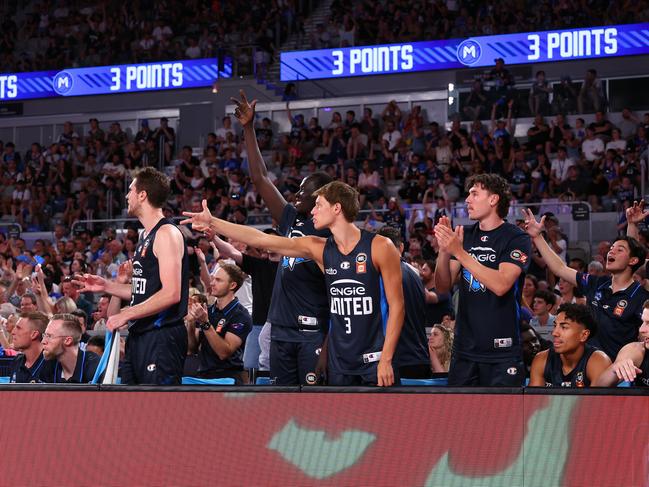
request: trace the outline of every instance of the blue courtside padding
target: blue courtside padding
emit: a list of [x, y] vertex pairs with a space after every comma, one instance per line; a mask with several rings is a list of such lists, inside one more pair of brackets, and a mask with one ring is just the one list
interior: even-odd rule
[[448, 378], [417, 379], [411, 379], [401, 378], [401, 386], [448, 386]]
[[632, 387], [632, 383], [628, 381], [623, 381], [618, 384], [617, 387], [625, 388]]
[[188, 376], [184, 376], [182, 379], [182, 384], [187, 385], [235, 385], [235, 379], [231, 378], [221, 378], [205, 379]]
[[5, 384], [10, 383], [11, 378], [8, 376], [1, 376], [0, 379], [0, 384]]
[[270, 377], [257, 377], [256, 380], [255, 384], [258, 385], [271, 385], [271, 382]]

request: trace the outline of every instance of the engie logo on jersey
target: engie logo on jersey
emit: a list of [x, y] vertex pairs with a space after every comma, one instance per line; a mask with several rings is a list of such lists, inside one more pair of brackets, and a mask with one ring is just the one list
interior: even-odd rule
[[358, 274], [362, 274], [366, 273], [367, 257], [368, 256], [364, 253], [359, 253], [356, 258], [356, 273]]
[[480, 44], [476, 41], [471, 39], [467, 39], [458, 45], [457, 52], [457, 57], [460, 62], [465, 65], [470, 66], [476, 63], [480, 60], [482, 54], [482, 50]]

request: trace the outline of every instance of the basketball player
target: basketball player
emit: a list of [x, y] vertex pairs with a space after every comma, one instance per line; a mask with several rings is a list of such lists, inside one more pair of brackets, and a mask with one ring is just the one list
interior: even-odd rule
[[202, 213], [183, 213], [189, 218], [180, 223], [190, 223], [199, 231], [211, 230], [246, 243], [256, 248], [263, 248], [282, 253], [288, 257], [313, 259], [325, 273], [331, 318], [328, 340], [328, 380], [330, 385], [370, 385], [389, 386], [395, 383], [393, 360], [404, 318], [404, 308], [399, 254], [392, 242], [384, 237], [361, 230], [353, 223], [359, 210], [358, 194], [353, 188], [339, 181], [334, 181], [315, 191], [316, 202], [312, 212], [315, 230], [328, 228], [333, 235], [328, 238], [308, 236], [293, 239], [265, 234], [256, 229], [234, 224], [212, 217], [204, 200]]
[[[426, 333], [425, 307], [426, 299], [426, 292], [418, 271], [401, 258], [402, 282], [405, 308], [404, 325], [400, 337], [396, 353], [398, 360], [400, 378], [419, 379], [431, 378], [430, 356], [428, 349], [428, 341]], [[399, 251], [400, 255], [403, 255], [404, 245], [401, 238], [401, 233], [399, 229], [385, 224], [378, 232], [378, 234], [390, 239]]]
[[520, 297], [525, 274], [530, 260], [531, 239], [518, 227], [504, 221], [508, 213], [511, 197], [509, 182], [495, 174], [479, 174], [467, 180], [468, 196], [466, 200], [469, 217], [477, 222], [469, 227], [458, 226], [453, 230], [447, 217], [442, 217], [434, 229], [440, 248], [435, 274], [435, 289], [441, 293], [449, 292], [458, 278], [460, 290], [454, 344], [448, 379], [449, 386], [522, 386], [525, 378], [520, 336]]
[[610, 366], [611, 361], [607, 355], [586, 342], [597, 333], [597, 323], [587, 306], [577, 304], [567, 303], [560, 306], [555, 320], [552, 334], [553, 342], [553, 347], [537, 354], [532, 362], [529, 385], [541, 387], [588, 387], [594, 385], [603, 372]]
[[[311, 258], [285, 256], [281, 260], [276, 274], [268, 317], [271, 327], [270, 375], [275, 385], [315, 384], [318, 353], [323, 345], [329, 321], [327, 294], [323, 273]], [[288, 203], [270, 179], [256, 139], [254, 124], [256, 99], [249, 103], [242, 89], [239, 100], [231, 99], [237, 105], [235, 116], [243, 128], [251, 179], [269, 210], [273, 219], [279, 222], [279, 231], [281, 235], [291, 238], [313, 235], [326, 238], [331, 234], [325, 227], [316, 230], [309, 216], [315, 203], [314, 191], [331, 181], [331, 177], [321, 172], [314, 173], [302, 181], [294, 205]]]
[[614, 363], [601, 375], [596, 384], [598, 386], [609, 387], [617, 385], [620, 381], [626, 381], [633, 382], [635, 386], [644, 387], [649, 387], [649, 299], [643, 303], [642, 324], [639, 330], [640, 337], [640, 341], [635, 341], [624, 346], [620, 351]]
[[85, 274], [79, 281], [85, 286], [80, 292], [86, 291], [107, 293], [125, 300], [130, 298], [130, 306], [107, 318], [107, 328], [113, 331], [128, 327], [129, 332], [124, 359], [120, 372], [123, 384], [156, 384], [161, 385], [180, 384], [187, 350], [187, 332], [183, 322], [188, 306], [189, 276], [188, 260], [184, 238], [179, 228], [163, 216], [162, 208], [170, 193], [169, 179], [162, 173], [149, 166], [138, 172], [127, 193], [128, 215], [137, 217], [144, 227], [144, 231], [137, 246], [132, 262], [132, 276], [131, 285], [106, 280], [98, 276]]

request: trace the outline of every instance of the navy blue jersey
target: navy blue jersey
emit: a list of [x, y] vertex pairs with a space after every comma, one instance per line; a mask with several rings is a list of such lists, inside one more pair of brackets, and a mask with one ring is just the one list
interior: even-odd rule
[[520, 302], [525, 273], [529, 264], [531, 245], [530, 237], [515, 225], [504, 222], [501, 226], [489, 231], [481, 230], [478, 223], [464, 227], [463, 248], [478, 262], [491, 269], [498, 269], [501, 263], [511, 263], [523, 269], [520, 276], [509, 291], [501, 298], [491, 291], [465, 268], [460, 268], [459, 285], [459, 298], [453, 352], [463, 358], [480, 362], [500, 362], [522, 357], [520, 334]]
[[273, 286], [278, 266], [278, 262], [274, 262], [268, 259], [261, 259], [244, 254], [242, 255], [241, 270], [247, 274], [252, 278], [251, 288], [253, 297], [252, 314], [252, 318], [253, 324], [262, 326], [266, 323], [272, 297]]
[[590, 358], [597, 349], [586, 343], [584, 353], [579, 361], [573, 369], [567, 374], [563, 374], [562, 362], [559, 354], [555, 352], [553, 348], [549, 348], [544, 373], [544, 379], [547, 387], [590, 387], [590, 381], [587, 375], [587, 365]]
[[58, 361], [54, 361], [53, 370], [52, 374], [48, 377], [43, 377], [43, 382], [54, 383], [90, 383], [93, 378], [100, 361], [100, 357], [94, 353], [80, 350], [78, 352], [76, 365], [73, 374], [67, 379], [62, 378], [63, 370], [61, 365]]
[[401, 265], [405, 311], [404, 323], [396, 351], [396, 355], [399, 367], [425, 364], [430, 366], [430, 360], [427, 342], [425, 316], [425, 291], [418, 272], [411, 266], [402, 260]]
[[649, 350], [646, 346], [644, 349], [644, 356], [642, 362], [638, 368], [642, 370], [642, 373], [638, 374], [634, 382], [634, 386], [645, 387], [649, 387]]
[[425, 303], [425, 322], [426, 326], [432, 326], [436, 324], [441, 324], [444, 316], [452, 314], [451, 298], [450, 293], [440, 293], [436, 291], [434, 287], [427, 290], [436, 293], [438, 299], [438, 303]]
[[[153, 251], [154, 243], [157, 232], [163, 225], [174, 225], [170, 220], [163, 218], [157, 223], [147, 235], [142, 234], [132, 261], [133, 268], [132, 281], [132, 295], [130, 305], [134, 306], [147, 300], [162, 288], [160, 273], [159, 262]], [[187, 313], [190, 274], [186, 246], [183, 245], [182, 267], [181, 274], [181, 297], [179, 302], [156, 314], [131, 321], [129, 327], [129, 333], [140, 333], [168, 325], [174, 325], [182, 321]]]
[[587, 303], [593, 313], [598, 325], [597, 334], [589, 340], [590, 343], [603, 351], [614, 360], [622, 346], [637, 340], [638, 332], [642, 322], [641, 316], [643, 309], [643, 304], [649, 297], [649, 293], [642, 287], [640, 283], [634, 282], [627, 288], [613, 293], [611, 286], [612, 276], [596, 276], [584, 273], [578, 272], [576, 277], [577, 289], [586, 297]]
[[53, 368], [56, 362], [52, 360], [49, 361], [44, 359], [42, 352], [31, 367], [26, 367], [26, 356], [22, 353], [16, 356], [12, 362], [11, 366], [10, 381], [12, 383], [38, 383], [45, 382], [47, 377], [51, 377], [53, 372]]
[[246, 308], [236, 298], [222, 310], [217, 308], [216, 303], [208, 308], [208, 318], [211, 325], [222, 338], [225, 338], [226, 333], [232, 333], [239, 337], [242, 341], [241, 345], [231, 356], [224, 360], [221, 360], [210, 345], [203, 331], [200, 331], [199, 338], [200, 349], [198, 354], [200, 363], [198, 370], [199, 373], [211, 372], [219, 372], [229, 370], [243, 370], [243, 353], [245, 346], [245, 341], [252, 328], [252, 320], [250, 315]]
[[[287, 341], [304, 341], [312, 339], [310, 334], [306, 339], [299, 330], [305, 330], [309, 333], [326, 329], [329, 319], [327, 294], [324, 277], [316, 262], [306, 258], [283, 257], [278, 267], [273, 289], [272, 298], [268, 315], [268, 319], [272, 325], [272, 338]], [[319, 231], [315, 229], [312, 220], [300, 218], [294, 206], [287, 204], [284, 208], [279, 228], [279, 232], [284, 236], [291, 238], [307, 236], [318, 236], [327, 238], [331, 233], [327, 230]]]
[[324, 248], [323, 257], [325, 276], [330, 305], [330, 324], [328, 342], [328, 350], [329, 366], [332, 371], [339, 374], [360, 375], [375, 369], [383, 347], [388, 315], [388, 309], [381, 276], [372, 261], [371, 245], [375, 234], [362, 230], [359, 242], [349, 254], [343, 255], [338, 249], [333, 237], [329, 237]]

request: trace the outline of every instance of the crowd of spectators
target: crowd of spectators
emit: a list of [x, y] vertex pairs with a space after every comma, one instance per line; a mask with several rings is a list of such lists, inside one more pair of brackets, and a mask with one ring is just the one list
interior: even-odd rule
[[602, 25], [633, 23], [649, 17], [649, 3], [645, 1], [619, 3], [596, 1], [549, 1], [536, 2], [512, 0], [497, 2], [478, 2], [471, 0], [437, 0], [433, 1], [401, 0], [386, 3], [356, 0], [351, 2], [335, 0], [330, 7], [331, 13], [326, 24], [318, 25], [312, 36], [311, 47], [315, 49], [361, 45], [382, 44], [480, 36]]
[[[27, 2], [8, 2], [5, 8], [15, 10], [5, 12], [0, 35], [0, 69], [4, 72], [36, 71], [88, 66], [213, 57], [221, 53], [233, 56], [252, 73], [252, 63], [257, 64], [258, 70], [265, 70], [276, 50], [277, 39], [281, 41], [302, 22], [309, 2], [275, 1], [268, 2], [258, 1], [248, 2], [243, 10], [238, 2], [226, 1], [189, 0], [180, 5], [174, 2], [142, 0], [131, 2], [104, 0], [97, 2], [44, 0]], [[253, 45], [256, 50], [245, 49]]]

